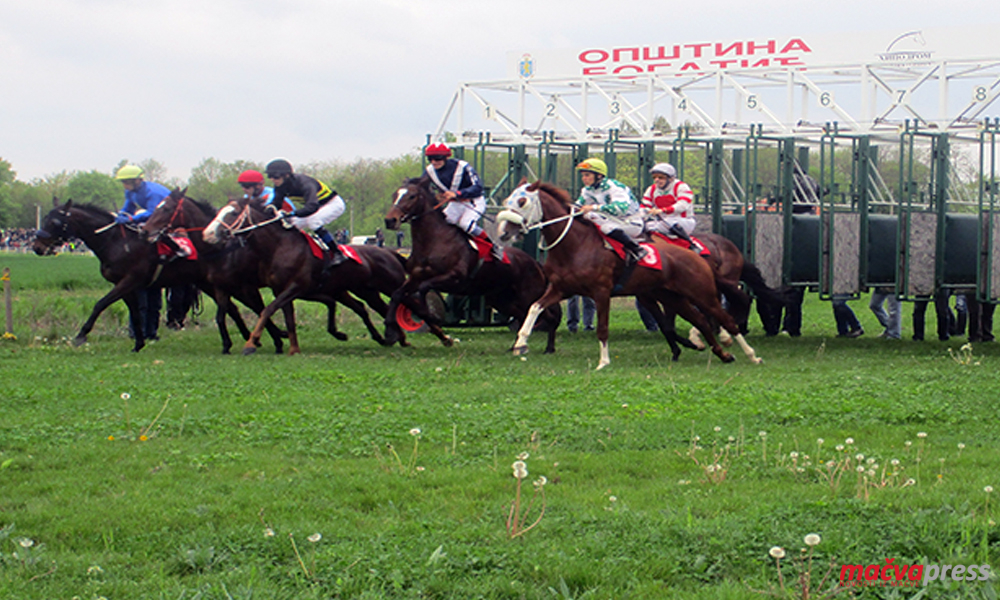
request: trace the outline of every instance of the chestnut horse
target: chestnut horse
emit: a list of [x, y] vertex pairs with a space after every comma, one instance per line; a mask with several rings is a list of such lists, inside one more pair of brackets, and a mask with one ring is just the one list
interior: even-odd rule
[[233, 236], [244, 236], [249, 247], [258, 257], [261, 282], [272, 289], [276, 298], [262, 311], [259, 321], [243, 350], [244, 355], [253, 353], [265, 322], [279, 309], [284, 311], [289, 338], [289, 354], [297, 354], [299, 350], [295, 328], [293, 300], [300, 299], [322, 302], [331, 308], [337, 301], [352, 309], [361, 317], [373, 338], [380, 343], [386, 343], [372, 323], [364, 306], [350, 295], [357, 295], [383, 317], [387, 307], [380, 294], [388, 295], [402, 285], [405, 278], [402, 258], [390, 250], [374, 247], [352, 246], [363, 262], [349, 260], [331, 269], [327, 275], [323, 273], [324, 261], [314, 256], [309, 241], [299, 230], [286, 228], [271, 206], [265, 207], [258, 202], [240, 199], [229, 202], [204, 229], [204, 239], [210, 243], [217, 243]]
[[[386, 338], [390, 343], [402, 332], [397, 322], [395, 308], [401, 304], [407, 306], [430, 326], [441, 322], [427, 307], [426, 294], [432, 290], [464, 295], [481, 295], [489, 306], [523, 324], [531, 306], [546, 289], [545, 275], [540, 265], [526, 253], [516, 248], [505, 248], [505, 261], [482, 261], [477, 250], [470, 245], [469, 238], [457, 227], [447, 223], [429, 177], [408, 180], [396, 193], [393, 205], [385, 217], [386, 229], [394, 230], [407, 221], [411, 226], [412, 252], [407, 262], [408, 277], [405, 284], [393, 294], [386, 323]], [[561, 307], [556, 305], [548, 308], [541, 317], [539, 328], [549, 333], [546, 353], [554, 352], [556, 330], [561, 319]], [[451, 346], [451, 338], [432, 328], [444, 345]]]
[[[568, 193], [550, 184], [540, 182], [519, 186], [504, 205], [509, 209], [497, 216], [504, 233], [513, 225], [524, 229], [539, 225], [547, 245], [548, 254], [544, 267], [549, 283], [544, 295], [534, 304], [518, 335], [514, 350], [515, 354], [524, 354], [534, 320], [542, 311], [566, 297], [577, 294], [592, 297], [596, 303], [598, 316], [597, 335], [600, 345], [599, 370], [611, 363], [608, 342], [609, 309], [613, 286], [624, 265], [624, 260], [606, 246], [598, 230], [588, 222], [575, 219], [575, 211]], [[625, 283], [621, 295], [637, 295], [646, 306], [653, 299], [689, 321], [703, 332], [714, 353], [726, 363], [734, 358], [719, 345], [706, 317], [720, 324], [740, 345], [752, 362], [761, 362], [741, 334], [734, 320], [721, 306], [712, 269], [707, 262], [695, 253], [661, 240], [653, 240], [662, 264], [662, 269], [638, 268]], [[656, 310], [657, 319], [668, 341], [673, 333], [662, 313]]]
[[[165, 287], [194, 283], [207, 294], [214, 296], [214, 289], [207, 280], [201, 266], [195, 261], [181, 260], [165, 263], [161, 262], [156, 246], [141, 239], [138, 229], [133, 226], [114, 223], [114, 215], [107, 210], [93, 205], [74, 205], [71, 199], [61, 206], [54, 200], [55, 207], [45, 216], [33, 242], [33, 249], [37, 255], [52, 255], [58, 246], [74, 237], [82, 239], [100, 260], [102, 276], [114, 285], [110, 292], [97, 301], [89, 317], [72, 342], [77, 346], [83, 345], [102, 311], [121, 298], [128, 307], [134, 338], [133, 352], [141, 350], [145, 345], [138, 308], [136, 293], [139, 289], [152, 286]], [[247, 330], [236, 307], [230, 307], [229, 313], [243, 332]]]

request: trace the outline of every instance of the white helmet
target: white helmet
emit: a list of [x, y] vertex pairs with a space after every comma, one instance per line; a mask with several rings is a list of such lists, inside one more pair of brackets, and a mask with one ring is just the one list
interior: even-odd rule
[[677, 176], [676, 170], [672, 164], [666, 163], [659, 163], [650, 169], [650, 174], [661, 174], [673, 178]]

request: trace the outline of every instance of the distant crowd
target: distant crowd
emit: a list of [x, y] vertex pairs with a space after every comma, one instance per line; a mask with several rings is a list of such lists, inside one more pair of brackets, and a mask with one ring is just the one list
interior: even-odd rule
[[[24, 253], [31, 252], [32, 241], [35, 234], [35, 229], [19, 228], [13, 228], [11, 229], [0, 229], [0, 251]], [[61, 252], [85, 252], [89, 249], [79, 240], [74, 238], [64, 244], [59, 250]]]

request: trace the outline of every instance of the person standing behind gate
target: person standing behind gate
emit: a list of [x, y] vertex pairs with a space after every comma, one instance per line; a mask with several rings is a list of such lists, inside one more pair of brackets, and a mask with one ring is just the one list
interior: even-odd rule
[[698, 249], [690, 236], [697, 225], [693, 213], [693, 192], [687, 184], [677, 178], [676, 169], [669, 163], [659, 163], [649, 170], [655, 183], [648, 187], [640, 203], [646, 211], [645, 231], [656, 232], [671, 238], [679, 238], [686, 241], [691, 249]]
[[424, 152], [430, 164], [426, 168], [426, 174], [447, 203], [443, 211], [446, 221], [470, 236], [492, 245], [494, 257], [500, 260], [502, 256], [499, 249], [478, 223], [486, 209], [486, 201], [481, 180], [473, 167], [465, 161], [451, 158], [452, 151], [446, 144], [436, 143], [428, 145]]
[[303, 206], [290, 214], [289, 221], [293, 226], [301, 230], [312, 230], [328, 246], [331, 256], [327, 268], [338, 265], [348, 259], [340, 251], [331, 234], [325, 229], [325, 225], [335, 220], [345, 212], [346, 206], [344, 201], [338, 194], [323, 183], [307, 175], [294, 173], [290, 163], [283, 159], [274, 159], [266, 167], [267, 176], [274, 182], [274, 203], [280, 207], [286, 198], [291, 199], [297, 198], [302, 200]]
[[[140, 225], [151, 217], [153, 212], [163, 199], [170, 195], [170, 190], [161, 184], [145, 181], [143, 168], [128, 164], [118, 170], [115, 177], [122, 183], [124, 190], [124, 204], [115, 219], [115, 223]], [[158, 334], [159, 317], [162, 306], [162, 289], [158, 287], [142, 288], [137, 292], [140, 318], [142, 325], [142, 336], [147, 340], [154, 341], [159, 339]]]

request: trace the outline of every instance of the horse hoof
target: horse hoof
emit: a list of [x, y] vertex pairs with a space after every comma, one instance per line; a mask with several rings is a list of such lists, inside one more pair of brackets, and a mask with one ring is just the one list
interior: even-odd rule
[[528, 346], [515, 346], [512, 350], [512, 354], [515, 356], [522, 356], [528, 354], [529, 350]]
[[610, 364], [610, 361], [606, 362], [600, 362], [596, 368], [595, 371], [597, 371], [601, 370]]
[[251, 345], [247, 346], [245, 346], [242, 352], [243, 356], [248, 356], [254, 354], [256, 351], [256, 347]]
[[548, 347], [544, 350], [543, 354], [554, 354], [556, 350], [555, 349], [554, 347]]
[[73, 339], [73, 346], [75, 347], [79, 347], [86, 343], [87, 341], [87, 337], [85, 336], [79, 336]]
[[735, 361], [735, 357], [732, 354], [724, 352], [718, 357], [725, 363], [731, 363]]
[[229, 348], [225, 348], [222, 350], [222, 354], [225, 355], [230, 355], [231, 353], [230, 349]]
[[338, 332], [333, 332], [331, 335], [336, 339], [339, 341], [345, 341], [349, 338], [348, 337], [347, 335], [341, 332], [337, 331]]
[[452, 347], [454, 344], [454, 339], [449, 336], [445, 336], [442, 340], [442, 344], [446, 347]]
[[297, 347], [291, 347], [288, 352], [289, 356], [296, 355], [301, 353], [301, 350]]

